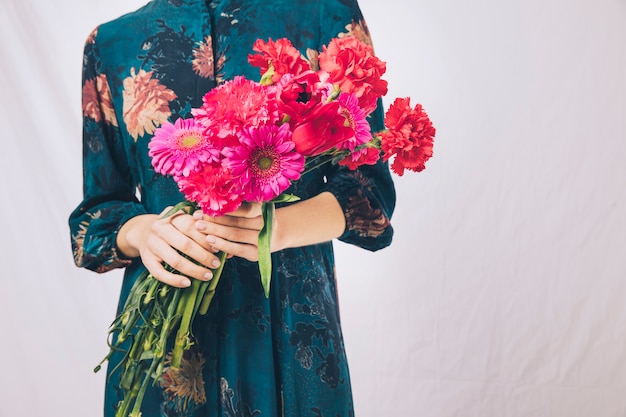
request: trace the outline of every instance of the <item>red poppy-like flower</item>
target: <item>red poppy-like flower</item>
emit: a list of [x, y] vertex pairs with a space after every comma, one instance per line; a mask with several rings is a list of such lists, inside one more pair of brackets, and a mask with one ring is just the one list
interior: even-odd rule
[[299, 153], [306, 156], [312, 156], [319, 155], [338, 146], [338, 145], [354, 136], [354, 129], [350, 126], [346, 126], [346, 120], [341, 111], [341, 104], [335, 100], [329, 103], [322, 103], [315, 108], [312, 115], [306, 122], [296, 126], [293, 132], [292, 138]]
[[290, 186], [292, 180], [298, 180], [304, 167], [304, 157], [294, 150], [295, 146], [291, 138], [291, 133], [288, 123], [280, 126], [274, 125], [268, 125], [246, 129], [242, 133], [240, 146], [224, 149], [224, 166], [231, 170], [233, 176], [241, 178], [242, 187], [245, 191], [245, 200], [249, 201], [264, 202], [270, 201], [279, 195]]
[[243, 193], [240, 187], [240, 182], [232, 174], [229, 170], [221, 165], [205, 164], [198, 169], [190, 172], [189, 176], [176, 178], [180, 190], [184, 195], [187, 200], [197, 203], [205, 214], [212, 216], [219, 216], [235, 210], [243, 203]]
[[348, 167], [349, 169], [354, 170], [363, 165], [373, 165], [377, 162], [380, 157], [380, 149], [373, 147], [367, 147], [353, 152], [338, 162], [339, 165]]
[[433, 142], [436, 131], [430, 119], [419, 103], [412, 109], [410, 103], [410, 98], [406, 98], [397, 98], [389, 108], [385, 116], [385, 126], [389, 129], [381, 137], [381, 147], [384, 153], [382, 160], [386, 161], [395, 155], [391, 168], [398, 175], [402, 176], [405, 169], [416, 172], [422, 171], [425, 167], [425, 163], [433, 154]]
[[237, 135], [242, 131], [244, 126], [277, 122], [278, 116], [275, 101], [269, 97], [273, 94], [273, 88], [264, 86], [259, 83], [249, 80], [242, 76], [237, 76], [233, 79], [209, 91], [203, 98], [203, 104], [200, 108], [192, 109], [192, 113], [198, 123], [205, 127], [205, 134], [210, 137], [215, 135], [219, 138], [225, 138], [231, 135]]
[[333, 85], [321, 83], [318, 73], [311, 71], [307, 71], [297, 76], [289, 74], [282, 78], [275, 87], [276, 95], [276, 100], [279, 113], [282, 117], [287, 116], [288, 121], [292, 128], [310, 119], [314, 110], [323, 100], [327, 98], [325, 94], [327, 89]]
[[319, 55], [320, 68], [330, 75], [329, 81], [339, 85], [340, 91], [357, 94], [360, 105], [368, 115], [375, 109], [378, 99], [387, 93], [387, 82], [381, 78], [386, 70], [386, 63], [374, 56], [372, 47], [360, 41], [354, 36], [347, 36], [339, 38], [334, 38], [323, 50]]
[[271, 76], [271, 83], [277, 83], [283, 75], [288, 74], [297, 75], [305, 71], [310, 69], [309, 62], [303, 58], [301, 54], [292, 44], [290, 40], [283, 38], [274, 41], [270, 38], [267, 42], [261, 39], [257, 39], [252, 49], [260, 54], [249, 54], [248, 61], [252, 66], [260, 68], [261, 75], [265, 74], [271, 66], [273, 69]]

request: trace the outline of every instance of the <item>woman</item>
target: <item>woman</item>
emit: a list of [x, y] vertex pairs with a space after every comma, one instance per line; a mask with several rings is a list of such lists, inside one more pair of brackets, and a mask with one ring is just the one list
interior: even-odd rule
[[[262, 224], [258, 204], [248, 204], [224, 217], [179, 214], [162, 220], [158, 214], [184, 199], [173, 180], [154, 173], [148, 154], [148, 144], [156, 127], [167, 121], [189, 116], [191, 107], [200, 107], [202, 96], [214, 86], [237, 75], [259, 80], [259, 72], [246, 62], [256, 39], [287, 38], [301, 51], [319, 50], [334, 37], [353, 34], [369, 42], [369, 35], [356, 0], [153, 0], [142, 8], [96, 28], [86, 42], [83, 75], [84, 155], [84, 198], [69, 219], [76, 265], [99, 272], [126, 268], [120, 296], [120, 309], [135, 279], [146, 268], [159, 280], [176, 287], [189, 286], [189, 278], [164, 270], [163, 261], [192, 279], [211, 280], [211, 270], [180, 256], [179, 251], [207, 266], [217, 267], [216, 250], [233, 256], [227, 261], [209, 312], [194, 322], [195, 343], [183, 360], [184, 375], [166, 375], [159, 386], [151, 387], [143, 401], [142, 416], [292, 416], [354, 416], [348, 369], [341, 330], [334, 274], [333, 238], [371, 250], [378, 250], [390, 244], [393, 232], [389, 221], [395, 204], [395, 191], [387, 166], [381, 163], [354, 171], [330, 165], [305, 175], [288, 190], [303, 200], [277, 208], [271, 247], [274, 264], [270, 296], [264, 297], [257, 266], [257, 237]], [[114, 368], [120, 357], [110, 358], [105, 399], [105, 416], [112, 416], [120, 398], [119, 377]], [[369, 118], [374, 130], [382, 128], [381, 106]]]

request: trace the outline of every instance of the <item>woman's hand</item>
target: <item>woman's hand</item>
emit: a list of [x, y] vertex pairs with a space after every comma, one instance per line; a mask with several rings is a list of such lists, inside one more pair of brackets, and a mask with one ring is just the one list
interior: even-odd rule
[[222, 251], [228, 254], [228, 257], [236, 256], [241, 257], [253, 262], [258, 261], [258, 237], [263, 225], [263, 220], [261, 212], [261, 204], [244, 202], [238, 209], [224, 216], [214, 217], [205, 216], [201, 211], [196, 212], [193, 216], [196, 221], [195, 226], [196, 230], [205, 235], [205, 240], [209, 245], [211, 251], [216, 252]]
[[[131, 257], [139, 256], [150, 273], [158, 280], [176, 287], [188, 287], [191, 283], [187, 277], [167, 271], [163, 265], [163, 261], [186, 276], [206, 281], [212, 279], [212, 272], [209, 267], [214, 269], [219, 266], [219, 259], [213, 252], [205, 234], [201, 233], [195, 225], [196, 221], [193, 216], [180, 212], [166, 218], [155, 215], [143, 215], [133, 218], [123, 225], [118, 234], [117, 245], [124, 255]], [[181, 252], [205, 266], [199, 265], [181, 255]]]
[[[276, 209], [272, 229], [272, 235], [270, 239], [270, 251], [274, 252], [284, 249], [304, 246], [329, 241], [340, 236], [344, 231], [346, 223], [343, 211], [337, 200], [331, 192], [323, 192], [311, 198], [281, 207]], [[216, 252], [222, 251], [231, 256], [238, 256], [254, 262], [258, 260], [258, 237], [263, 225], [263, 221], [260, 203], [244, 203], [239, 209], [225, 216], [215, 217], [204, 216], [201, 212], [194, 213], [197, 230], [205, 234], [211, 250]]]

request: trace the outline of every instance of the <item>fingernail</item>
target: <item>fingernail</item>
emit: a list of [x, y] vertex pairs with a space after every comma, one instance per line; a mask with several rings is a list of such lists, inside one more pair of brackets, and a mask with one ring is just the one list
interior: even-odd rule
[[206, 272], [204, 275], [204, 277], [207, 281], [212, 279], [213, 275], [211, 272]]
[[198, 220], [203, 218], [203, 214], [202, 211], [195, 211], [193, 214], [193, 218]]
[[196, 222], [196, 224], [195, 225], [197, 230], [204, 230], [206, 229], [206, 225], [202, 222]]
[[212, 265], [214, 268], [218, 268], [220, 265], [220, 261], [216, 259], [212, 261]]
[[185, 278], [180, 281], [180, 284], [184, 287], [189, 287], [191, 285], [191, 281], [190, 280]]
[[214, 236], [208, 235], [206, 238], [207, 242], [211, 243], [212, 244], [216, 242], [216, 240]]

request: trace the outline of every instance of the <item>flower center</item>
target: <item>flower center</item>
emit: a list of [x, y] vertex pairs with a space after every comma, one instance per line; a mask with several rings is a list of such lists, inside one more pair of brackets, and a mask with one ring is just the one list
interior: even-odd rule
[[191, 148], [195, 146], [199, 143], [201, 142], [201, 138], [196, 135], [187, 135], [189, 136], [184, 136], [180, 139], [180, 143], [181, 147], [186, 148]]
[[273, 159], [267, 156], [261, 156], [258, 160], [258, 165], [261, 170], [265, 170], [269, 169], [272, 165], [273, 161]]
[[344, 124], [345, 127], [350, 127], [354, 129], [355, 129], [356, 125], [353, 115], [345, 108], [342, 108], [342, 114], [345, 119]]
[[278, 156], [273, 148], [262, 148], [264, 149], [259, 149], [251, 155], [251, 165], [253, 176], [257, 177], [257, 179], [266, 178], [271, 178], [280, 172], [280, 165]]

